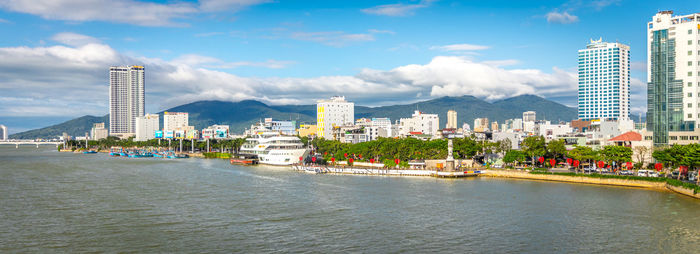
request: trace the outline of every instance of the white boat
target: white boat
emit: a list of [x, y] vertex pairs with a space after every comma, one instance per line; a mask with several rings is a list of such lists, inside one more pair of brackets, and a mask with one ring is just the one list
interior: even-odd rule
[[240, 150], [241, 154], [257, 156], [260, 164], [277, 165], [290, 165], [299, 162], [299, 158], [307, 155], [308, 151], [304, 146], [300, 139], [296, 136], [291, 136], [283, 135], [278, 132], [272, 131], [258, 131], [249, 138], [248, 137]]

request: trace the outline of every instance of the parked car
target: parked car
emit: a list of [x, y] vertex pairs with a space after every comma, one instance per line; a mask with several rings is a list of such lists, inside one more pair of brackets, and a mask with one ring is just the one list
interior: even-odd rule
[[688, 176], [688, 180], [692, 182], [693, 182], [697, 181], [697, 177], [698, 173], [697, 171], [693, 172], [690, 172]]
[[650, 171], [648, 174], [649, 177], [659, 177], [659, 173], [655, 171]]
[[648, 177], [650, 172], [650, 170], [638, 170], [637, 172], [637, 176]]
[[634, 175], [634, 171], [630, 170], [622, 170], [621, 172], [620, 170], [620, 175]]

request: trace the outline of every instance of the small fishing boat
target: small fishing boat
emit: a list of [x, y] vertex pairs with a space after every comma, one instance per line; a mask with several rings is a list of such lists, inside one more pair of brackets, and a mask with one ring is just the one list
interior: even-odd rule
[[257, 160], [252, 159], [238, 158], [231, 158], [230, 160], [230, 164], [235, 165], [252, 165], [257, 164]]
[[84, 151], [83, 154], [95, 154], [98, 152], [96, 151], [91, 150], [89, 151]]

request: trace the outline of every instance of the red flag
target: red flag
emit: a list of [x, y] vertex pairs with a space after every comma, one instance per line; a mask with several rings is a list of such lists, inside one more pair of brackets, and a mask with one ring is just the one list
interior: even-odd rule
[[552, 167], [554, 167], [556, 163], [556, 160], [554, 159], [550, 159], [550, 161], [549, 162]]
[[627, 161], [626, 166], [628, 169], [632, 169], [633, 165], [632, 162], [628, 162]]
[[304, 158], [300, 156], [299, 159], [299, 161], [302, 161], [303, 159]]
[[544, 163], [545, 159], [544, 157], [539, 157], [538, 159], [539, 163]]
[[571, 165], [573, 160], [571, 158], [567, 158], [567, 160], [566, 158], [567, 164]]
[[661, 163], [656, 163], [655, 166], [654, 166], [657, 171], [661, 171], [663, 168], [663, 164]]
[[604, 168], [605, 166], [605, 162], [601, 161], [598, 161], [597, 164], [599, 168]]
[[350, 165], [351, 164], [353, 163], [353, 159], [351, 158], [348, 160]]
[[370, 163], [374, 163], [374, 159], [372, 158], [370, 158]]
[[398, 164], [400, 163], [400, 160], [399, 159], [395, 159], [395, 164], [399, 165]]
[[316, 163], [314, 162], [316, 162], [316, 157], [312, 157], [312, 162]]
[[348, 156], [348, 154], [346, 153], [344, 153], [344, 157], [347, 158]]
[[331, 160], [331, 161], [334, 165], [335, 160], [336, 159], [332, 157]]
[[578, 160], [574, 160], [573, 165], [574, 163], [574, 167], [578, 167], [580, 163]]

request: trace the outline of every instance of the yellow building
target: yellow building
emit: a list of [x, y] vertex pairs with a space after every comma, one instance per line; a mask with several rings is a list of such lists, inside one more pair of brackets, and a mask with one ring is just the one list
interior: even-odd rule
[[298, 134], [300, 137], [304, 137], [314, 135], [314, 137], [317, 133], [317, 125], [301, 124], [299, 128], [300, 129], [297, 129]]

